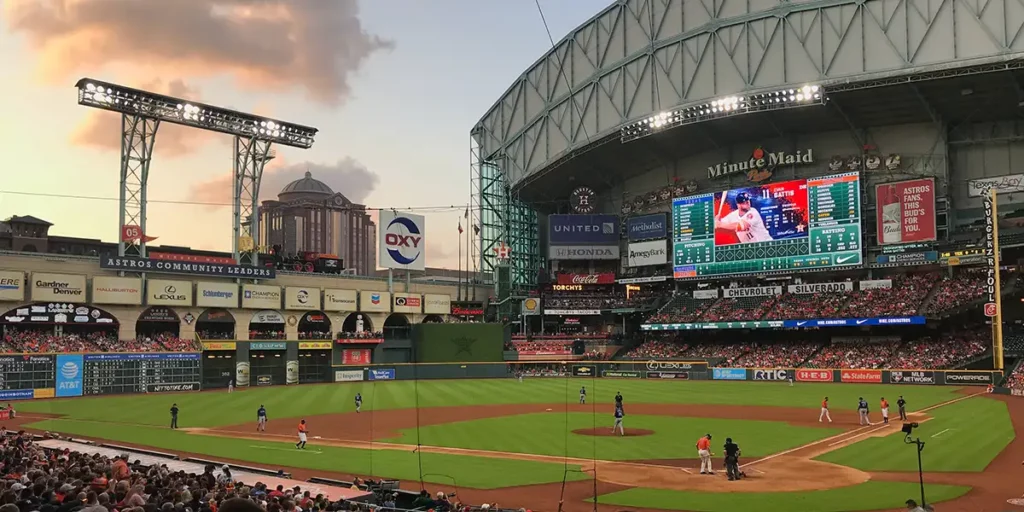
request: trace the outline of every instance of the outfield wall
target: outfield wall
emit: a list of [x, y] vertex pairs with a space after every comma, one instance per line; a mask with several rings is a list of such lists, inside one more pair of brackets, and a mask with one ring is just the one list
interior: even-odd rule
[[285, 342], [221, 342], [207, 345], [208, 350], [199, 353], [11, 354], [0, 356], [0, 401], [118, 394], [196, 391], [225, 386], [234, 377], [237, 386], [265, 386], [307, 383], [455, 379], [512, 378], [517, 376], [628, 379], [746, 381], [761, 382], [797, 382], [979, 386], [998, 383], [1003, 372], [988, 370], [884, 370], [761, 368], [710, 368], [704, 361], [646, 361], [582, 362], [576, 361], [361, 364], [333, 365], [325, 342], [307, 342], [289, 345]]

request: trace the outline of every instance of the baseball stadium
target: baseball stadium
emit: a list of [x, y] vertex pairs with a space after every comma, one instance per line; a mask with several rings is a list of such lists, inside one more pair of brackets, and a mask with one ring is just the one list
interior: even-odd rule
[[[1024, 176], [1015, 166], [1024, 151], [1024, 11], [1012, 2], [846, 0], [807, 2], [621, 0], [558, 40], [504, 92], [471, 130], [471, 205], [466, 214], [470, 270], [455, 280], [424, 265], [424, 216], [395, 210], [379, 212], [375, 272], [349, 272], [353, 256], [308, 252], [288, 260], [276, 248], [278, 217], [309, 206], [328, 216], [348, 200], [310, 175], [284, 187], [271, 215], [261, 212], [259, 181], [275, 145], [309, 150], [318, 129], [86, 78], [78, 82], [78, 104], [123, 120], [118, 242], [51, 236], [43, 219], [18, 215], [0, 223], [0, 434], [3, 449], [0, 506], [25, 504], [50, 485], [91, 505], [109, 484], [117, 510], [145, 510], [146, 496], [170, 485], [181, 512], [192, 499], [213, 512], [220, 501], [243, 493], [305, 510], [819, 512], [920, 510], [1000, 512], [1024, 508], [1024, 489], [1016, 479], [1024, 453], [1015, 428], [1024, 425], [1024, 296], [1018, 264], [1024, 256]], [[152, 245], [145, 229], [149, 152], [161, 122], [233, 136], [234, 178], [232, 252]]]

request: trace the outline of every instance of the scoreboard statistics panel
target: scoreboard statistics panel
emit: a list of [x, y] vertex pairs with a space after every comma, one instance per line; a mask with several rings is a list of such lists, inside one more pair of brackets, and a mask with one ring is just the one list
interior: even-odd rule
[[84, 395], [96, 395], [130, 393], [142, 393], [162, 391], [184, 391], [200, 389], [201, 375], [201, 353], [119, 353], [117, 354], [88, 354], [84, 355], [83, 390]]
[[685, 279], [712, 276], [858, 265], [862, 263], [861, 243], [860, 182], [858, 173], [846, 173], [808, 179], [756, 185], [722, 192], [702, 194], [674, 199], [672, 208], [673, 250], [674, 278]]
[[12, 399], [33, 398], [33, 390], [47, 389], [52, 391], [55, 387], [55, 355], [23, 355], [19, 354], [0, 356], [0, 397], [6, 397]]

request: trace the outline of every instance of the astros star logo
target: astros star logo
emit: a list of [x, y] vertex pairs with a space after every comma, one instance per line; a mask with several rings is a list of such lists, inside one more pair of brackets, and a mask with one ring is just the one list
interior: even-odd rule
[[468, 355], [472, 355], [472, 347], [477, 340], [473, 338], [463, 337], [453, 338], [452, 342], [456, 347], [457, 349], [454, 355], [458, 355], [464, 353]]

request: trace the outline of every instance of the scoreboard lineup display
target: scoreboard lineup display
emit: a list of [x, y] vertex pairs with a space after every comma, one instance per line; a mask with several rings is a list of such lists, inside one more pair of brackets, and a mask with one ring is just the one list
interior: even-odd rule
[[808, 179], [758, 185], [721, 192], [703, 194], [674, 199], [672, 207], [673, 257], [674, 277], [679, 280], [710, 276], [857, 265], [862, 263], [861, 245], [860, 182], [858, 173], [845, 173]]
[[201, 354], [195, 353], [121, 353], [117, 354], [85, 354], [84, 359], [84, 369], [82, 373], [82, 390], [84, 395], [94, 395], [198, 390], [201, 379]]
[[0, 356], [0, 400], [7, 399], [14, 399], [33, 398], [33, 390], [49, 390], [51, 397], [55, 386], [55, 355], [19, 355]]

